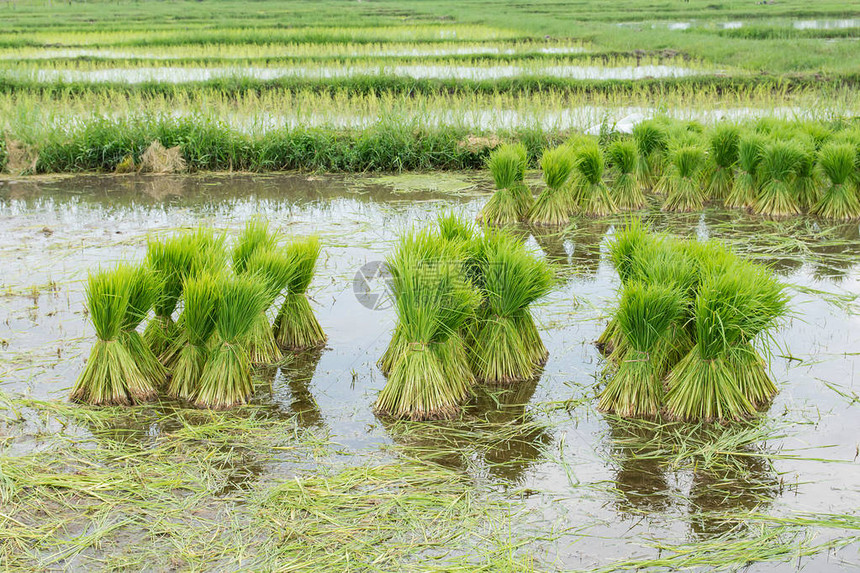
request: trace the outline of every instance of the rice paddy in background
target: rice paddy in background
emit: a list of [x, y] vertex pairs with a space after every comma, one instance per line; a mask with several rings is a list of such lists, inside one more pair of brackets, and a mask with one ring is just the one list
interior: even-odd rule
[[[651, 567], [846, 570], [858, 567], [858, 439], [856, 434], [858, 317], [858, 224], [830, 225], [805, 220], [776, 222], [714, 208], [699, 214], [667, 214], [654, 205], [644, 216], [657, 229], [692, 237], [724, 239], [746, 257], [771, 265], [792, 288], [794, 317], [778, 334], [772, 374], [781, 391], [766, 416], [752, 424], [706, 427], [624, 421], [595, 412], [601, 357], [592, 343], [604, 328], [617, 278], [607, 257], [607, 242], [624, 219], [575, 219], [565, 231], [530, 231], [526, 242], [544, 252], [561, 281], [534, 313], [551, 356], [539, 380], [512, 393], [479, 387], [464, 416], [449, 422], [388, 422], [373, 417], [372, 405], [385, 380], [374, 365], [388, 343], [395, 311], [385, 302], [372, 311], [357, 300], [353, 290], [358, 268], [383, 259], [403, 231], [451, 206], [473, 218], [489, 196], [491, 182], [481, 175], [454, 171], [444, 178], [274, 175], [23, 178], [0, 183], [0, 256], [9, 261], [0, 288], [7, 319], [0, 327], [2, 431], [0, 558], [6, 567], [84, 569], [313, 568], [512, 570], [619, 570]], [[86, 357], [93, 335], [83, 313], [86, 271], [109, 261], [143, 258], [147, 237], [204, 224], [236, 236], [254, 214], [263, 214], [288, 235], [319, 234], [324, 250], [309, 294], [329, 341], [324, 351], [299, 354], [291, 364], [258, 373], [253, 404], [225, 413], [184, 409], [172, 402], [129, 408], [92, 409], [64, 401]]]

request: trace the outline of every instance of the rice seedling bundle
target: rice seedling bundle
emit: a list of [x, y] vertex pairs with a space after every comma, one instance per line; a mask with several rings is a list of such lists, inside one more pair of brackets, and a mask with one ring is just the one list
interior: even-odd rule
[[748, 132], [741, 135], [738, 145], [738, 167], [731, 190], [725, 200], [725, 206], [732, 208], [751, 208], [755, 203], [758, 190], [758, 170], [765, 141], [764, 137], [752, 132]]
[[[399, 331], [392, 366], [385, 386], [377, 398], [375, 409], [382, 414], [415, 420], [447, 418], [457, 413], [468, 392], [470, 380], [455, 363], [462, 362], [465, 355], [461, 338], [454, 336], [474, 313], [480, 302], [480, 295], [463, 274], [461, 246], [425, 231], [406, 235], [387, 262], [391, 274]], [[434, 260], [427, 253], [439, 253], [439, 257]]]
[[707, 197], [716, 200], [724, 200], [731, 190], [733, 183], [734, 169], [738, 159], [738, 151], [740, 135], [740, 131], [736, 126], [729, 124], [719, 124], [714, 129], [709, 138], [709, 148], [707, 178]]
[[530, 310], [530, 305], [547, 294], [554, 282], [552, 271], [545, 260], [537, 257], [515, 238], [505, 233], [487, 231], [477, 242], [475, 249], [483, 302], [469, 337], [473, 370], [478, 380], [493, 384], [511, 384], [531, 379], [546, 360], [548, 353], [541, 339]]
[[136, 364], [140, 371], [153, 387], [158, 387], [166, 381], [167, 370], [148, 346], [137, 329], [147, 316], [154, 304], [159, 292], [158, 278], [154, 272], [146, 266], [137, 266], [131, 272], [127, 305], [120, 334], [120, 340]]
[[148, 324], [144, 332], [145, 340], [155, 355], [160, 357], [174, 344], [179, 333], [179, 329], [172, 318], [181, 297], [183, 281], [189, 270], [195, 255], [195, 244], [183, 236], [175, 236], [162, 241], [153, 240], [148, 241], [147, 252], [147, 263], [157, 276], [160, 286], [160, 290], [154, 304], [154, 317]]
[[626, 417], [656, 417], [663, 405], [663, 359], [659, 354], [667, 352], [672, 342], [673, 327], [683, 314], [684, 298], [680, 289], [665, 285], [636, 282], [625, 287], [616, 314], [620, 331], [626, 342], [626, 350], [599, 397], [599, 410], [613, 413]]
[[194, 401], [200, 408], [223, 409], [248, 402], [253, 392], [250, 360], [245, 343], [258, 314], [264, 311], [266, 302], [265, 287], [256, 277], [248, 275], [222, 276], [217, 281], [217, 302], [215, 314], [215, 331], [217, 338], [215, 346], [210, 353], [204, 367]]
[[273, 249], [277, 246], [278, 238], [276, 234], [270, 231], [268, 221], [261, 218], [253, 218], [248, 220], [233, 249], [232, 258], [233, 271], [237, 274], [241, 274], [245, 272], [248, 261], [254, 253], [260, 250], [264, 251]]
[[313, 278], [321, 249], [319, 238], [312, 236], [301, 239], [296, 239], [286, 247], [286, 254], [291, 260], [294, 271], [287, 282], [285, 297], [273, 325], [274, 335], [279, 345], [283, 348], [294, 350], [310, 349], [322, 346], [326, 340], [326, 336], [311, 307], [307, 295], [307, 291]]
[[533, 225], [562, 226], [569, 222], [572, 209], [564, 188], [574, 167], [574, 159], [568, 146], [560, 146], [553, 149], [545, 150], [541, 159], [541, 167], [546, 187], [538, 196], [528, 214], [527, 219]]
[[601, 151], [597, 144], [583, 145], [577, 152], [576, 165], [581, 181], [581, 201], [580, 208], [585, 215], [604, 216], [617, 212], [617, 205], [609, 189], [603, 180], [605, 162]]
[[795, 170], [794, 185], [794, 193], [799, 207], [803, 210], [811, 210], [817, 203], [821, 194], [822, 181], [816, 168], [816, 160], [815, 145], [811, 138], [802, 141], [798, 147], [798, 157]]
[[668, 136], [663, 126], [652, 120], [641, 122], [634, 127], [632, 133], [638, 152], [636, 174], [637, 180], [643, 191], [650, 191], [655, 185], [661, 174], [663, 157], [668, 147]]
[[759, 168], [761, 184], [759, 188], [754, 206], [754, 211], [759, 214], [764, 214], [777, 217], [795, 215], [800, 213], [800, 208], [795, 191], [794, 179], [801, 152], [794, 143], [783, 141], [771, 141], [765, 145], [762, 151], [761, 162]]
[[860, 202], [858, 198], [855, 184], [853, 180], [857, 155], [855, 148], [849, 143], [833, 143], [823, 146], [819, 154], [819, 164], [827, 183], [826, 187], [819, 200], [812, 209], [812, 213], [824, 218], [847, 220], [860, 218]]
[[646, 202], [645, 196], [636, 179], [635, 173], [637, 165], [637, 150], [635, 141], [629, 140], [619, 140], [611, 143], [607, 150], [607, 155], [613, 171], [613, 182], [612, 189], [617, 206], [623, 210], [633, 210], [641, 208]]
[[110, 271], [100, 270], [89, 274], [87, 288], [87, 308], [97, 335], [97, 340], [91, 351], [89, 358], [71, 393], [70, 400], [96, 405], [126, 405], [139, 403], [155, 398], [156, 390], [139, 369], [134, 358], [120, 341], [121, 332], [127, 313], [130, 294], [135, 277], [135, 271], [127, 266], [121, 265]]
[[490, 154], [487, 165], [492, 175], [497, 190], [482, 209], [478, 217], [482, 221], [487, 224], [499, 226], [514, 224], [525, 217], [534, 202], [531, 193], [524, 182], [525, 171], [528, 163], [527, 150], [522, 144], [507, 144], [501, 146]]
[[666, 192], [667, 196], [662, 208], [666, 211], [694, 211], [699, 210], [703, 207], [705, 198], [700, 183], [700, 176], [704, 165], [705, 155], [703, 150], [697, 146], [683, 145], [671, 151], [671, 164], [667, 173], [661, 178], [660, 187]]
[[215, 329], [215, 320], [218, 313], [218, 303], [220, 282], [217, 275], [207, 274], [186, 278], [183, 289], [184, 297], [183, 321], [184, 341], [178, 352], [167, 389], [167, 395], [176, 398], [191, 400], [199, 390], [201, 377], [210, 352], [211, 343]]
[[244, 266], [246, 273], [257, 278], [264, 285], [265, 303], [265, 308], [256, 318], [246, 344], [248, 349], [251, 361], [255, 364], [275, 364], [283, 360], [283, 355], [275, 339], [274, 333], [267, 314], [267, 310], [272, 307], [279, 295], [284, 292], [296, 271], [296, 259], [288, 254], [285, 249], [272, 248], [265, 250], [256, 250], [247, 260]]

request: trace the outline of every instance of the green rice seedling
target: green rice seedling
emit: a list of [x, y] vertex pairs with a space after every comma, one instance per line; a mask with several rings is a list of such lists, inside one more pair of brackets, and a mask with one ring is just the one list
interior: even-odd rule
[[[386, 384], [377, 397], [375, 408], [380, 414], [413, 420], [446, 418], [455, 415], [468, 394], [470, 378], [463, 375], [460, 368], [450, 364], [450, 360], [462, 360], [460, 341], [451, 338], [475, 312], [481, 300], [480, 295], [464, 277], [462, 265], [462, 249], [457, 245], [425, 231], [421, 233], [411, 233], [402, 239], [394, 254], [386, 261], [391, 274], [401, 339]], [[441, 254], [435, 260], [428, 257], [428, 252]]]
[[801, 124], [800, 128], [803, 134], [807, 136], [811, 141], [815, 152], [819, 151], [824, 144], [832, 137], [833, 133], [831, 129], [828, 126], [816, 121], [806, 121]]
[[156, 274], [160, 288], [154, 304], [154, 317], [148, 324], [144, 332], [145, 341], [156, 356], [161, 357], [175, 342], [179, 333], [179, 329], [173, 319], [173, 314], [182, 295], [182, 284], [195, 256], [195, 244], [182, 236], [175, 236], [161, 241], [149, 239], [147, 249], [147, 264]]
[[480, 212], [478, 219], [487, 224], [499, 226], [514, 224], [523, 218], [531, 207], [533, 199], [524, 181], [525, 171], [528, 163], [526, 147], [521, 144], [506, 144], [493, 151], [488, 158], [487, 165], [492, 175], [497, 190]]
[[857, 156], [854, 146], [848, 143], [830, 143], [821, 148], [818, 160], [820, 168], [827, 182], [826, 187], [821, 197], [812, 209], [812, 213], [827, 219], [835, 219], [848, 220], [860, 218], [860, 204], [858, 200], [856, 188], [852, 178], [855, 172], [855, 163]]
[[314, 236], [301, 239], [296, 239], [286, 247], [286, 253], [291, 260], [294, 270], [286, 286], [285, 297], [273, 325], [275, 337], [280, 347], [291, 350], [300, 350], [314, 348], [324, 345], [326, 336], [311, 307], [307, 295], [307, 291], [313, 278], [321, 249], [319, 239]]
[[664, 155], [668, 148], [668, 135], [662, 125], [652, 120], [640, 122], [635, 126], [632, 133], [637, 149], [637, 163], [636, 176], [639, 184], [643, 191], [650, 191], [658, 180], [661, 174]]
[[247, 262], [252, 255], [259, 250], [264, 251], [274, 249], [277, 245], [278, 239], [277, 234], [271, 232], [269, 228], [269, 222], [264, 219], [255, 217], [247, 221], [243, 230], [239, 236], [233, 249], [232, 258], [233, 271], [237, 274], [245, 273]]
[[467, 242], [472, 240], [476, 234], [475, 226], [470, 222], [456, 214], [454, 211], [448, 211], [437, 216], [437, 227], [442, 238], [448, 241], [454, 241]]
[[773, 328], [786, 313], [788, 300], [783, 285], [776, 281], [769, 272], [754, 265], [739, 261], [724, 272], [707, 276], [698, 290], [695, 306], [696, 345], [672, 370], [667, 377], [666, 412], [673, 418], [691, 421], [722, 421], [737, 420], [754, 414], [762, 395], [772, 393], [773, 387], [761, 388], [761, 374], [750, 375], [748, 369], [756, 364], [750, 360], [749, 346], [754, 338]]
[[90, 318], [97, 334], [97, 340], [91, 351], [89, 358], [71, 393], [70, 400], [96, 405], [128, 405], [144, 402], [156, 396], [156, 390], [139, 369], [134, 358], [120, 341], [121, 331], [126, 318], [130, 294], [135, 278], [135, 271], [127, 266], [121, 265], [110, 271], [100, 270], [89, 274], [87, 288], [87, 306]]
[[265, 287], [255, 276], [241, 275], [237, 276], [222, 276], [217, 281], [217, 302], [215, 314], [215, 330], [217, 341], [206, 362], [193, 401], [199, 407], [220, 410], [247, 403], [253, 392], [250, 360], [244, 343], [248, 336], [258, 315], [264, 310], [266, 302]]
[[183, 316], [184, 343], [178, 352], [166, 393], [171, 397], [189, 400], [193, 399], [199, 390], [201, 377], [208, 358], [215, 329], [215, 321], [218, 314], [219, 282], [217, 275], [207, 274], [200, 274], [186, 279], [183, 288], [184, 303]]
[[619, 208], [623, 210], [635, 210], [644, 206], [646, 199], [644, 194], [636, 179], [635, 171], [637, 164], [637, 150], [635, 141], [627, 139], [613, 142], [607, 149], [607, 155], [612, 168], [613, 181], [612, 189], [615, 200]]
[[755, 213], [779, 217], [795, 215], [800, 213], [800, 207], [795, 193], [794, 178], [801, 153], [797, 146], [791, 142], [781, 141], [771, 141], [765, 145], [762, 151], [761, 163], [759, 167], [760, 183], [754, 206]]
[[722, 201], [727, 197], [733, 185], [734, 169], [738, 159], [738, 151], [740, 135], [740, 131], [736, 126], [729, 124], [718, 124], [709, 136], [709, 148], [707, 172], [707, 195], [710, 199]]
[[537, 257], [513, 236], [498, 232], [487, 232], [476, 246], [478, 265], [480, 269], [480, 288], [484, 300], [469, 338], [473, 369], [478, 380], [493, 384], [512, 384], [530, 379], [545, 362], [548, 355], [530, 311], [530, 305], [547, 294], [554, 282], [552, 271], [545, 259]]
[[158, 387], [166, 381], [167, 371], [147, 344], [137, 329], [152, 309], [159, 292], [158, 276], [148, 266], [138, 266], [133, 269], [129, 287], [128, 301], [120, 334], [120, 340], [136, 364], [140, 371], [153, 387]]
[[599, 410], [606, 412], [612, 412], [624, 417], [643, 417], [648, 418], [657, 416], [663, 404], [663, 358], [658, 354], [665, 353], [672, 344], [673, 325], [677, 324], [683, 313], [684, 297], [679, 289], [665, 285], [635, 282], [625, 287], [616, 313], [620, 330], [626, 342], [626, 350], [599, 397]]
[[798, 148], [798, 157], [793, 185], [794, 189], [794, 195], [800, 208], [807, 211], [813, 208], [820, 198], [822, 182], [816, 167], [816, 156], [814, 142], [810, 139], [801, 139]]
[[580, 177], [582, 186], [580, 207], [583, 214], [594, 216], [605, 216], [616, 212], [618, 208], [612, 194], [603, 180], [603, 176], [605, 164], [602, 152], [596, 144], [586, 144], [579, 148], [576, 158], [576, 166]]
[[274, 304], [277, 298], [287, 287], [297, 270], [295, 258], [290, 256], [285, 249], [275, 249], [263, 250], [257, 249], [247, 260], [245, 265], [246, 273], [257, 277], [265, 287], [266, 304], [264, 310], [256, 318], [246, 344], [253, 364], [275, 364], [281, 362], [284, 358], [276, 340], [266, 311]]
[[705, 197], [700, 184], [700, 178], [705, 159], [705, 152], [697, 146], [683, 145], [674, 149], [670, 154], [671, 164], [668, 170], [661, 179], [660, 186], [666, 192], [667, 196], [661, 208], [665, 211], [696, 211], [703, 208]]
[[571, 209], [564, 187], [568, 180], [574, 167], [574, 159], [567, 145], [545, 150], [541, 159], [542, 172], [546, 187], [540, 194], [535, 201], [527, 216], [529, 223], [542, 226], [558, 226], [565, 225], [570, 221]]
[[741, 136], [738, 143], [738, 167], [731, 190], [725, 200], [725, 206], [732, 208], [750, 208], [755, 204], [758, 191], [758, 171], [761, 160], [762, 151], [766, 141], [764, 137], [753, 132], [745, 132]]

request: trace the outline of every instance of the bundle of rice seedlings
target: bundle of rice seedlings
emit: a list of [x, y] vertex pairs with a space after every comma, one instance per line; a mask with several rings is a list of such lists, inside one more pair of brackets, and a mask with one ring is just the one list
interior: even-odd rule
[[848, 143], [832, 143], [824, 146], [819, 153], [819, 164], [827, 182], [825, 190], [818, 202], [814, 206], [811, 212], [824, 218], [849, 220], [860, 218], [860, 207], [855, 186], [852, 180], [855, 170], [856, 152], [854, 147]]
[[683, 314], [684, 298], [679, 289], [664, 285], [636, 282], [625, 287], [616, 313], [620, 330], [626, 342], [626, 352], [599, 397], [599, 410], [606, 412], [612, 412], [625, 417], [655, 417], [663, 406], [663, 359], [659, 354], [666, 353], [672, 344], [673, 325], [677, 323]]
[[319, 239], [314, 236], [301, 239], [297, 239], [286, 247], [286, 254], [292, 262], [294, 270], [287, 283], [285, 297], [273, 325], [274, 335], [279, 345], [283, 348], [294, 350], [315, 348], [324, 345], [326, 336], [313, 312], [306, 294], [314, 275], [316, 266], [321, 250]]
[[547, 262], [530, 252], [513, 237], [504, 233], [487, 232], [476, 247], [478, 264], [480, 268], [480, 288], [484, 301], [469, 337], [473, 369], [478, 380], [493, 384], [510, 384], [530, 379], [545, 362], [548, 355], [530, 311], [530, 305], [547, 294], [554, 282], [553, 274]]
[[271, 308], [277, 298], [286, 288], [296, 270], [293, 258], [283, 249], [261, 250], [257, 249], [246, 261], [245, 268], [247, 273], [258, 278], [264, 287], [265, 299], [265, 308], [256, 318], [246, 343], [251, 361], [255, 364], [276, 364], [282, 361], [284, 357], [278, 345], [266, 311]]
[[476, 233], [475, 226], [470, 222], [456, 214], [453, 210], [437, 215], [437, 227], [442, 238], [448, 241], [461, 241], [466, 242], [472, 240]]
[[668, 147], [668, 136], [663, 126], [652, 120], [640, 122], [635, 126], [632, 133], [638, 151], [636, 173], [637, 181], [644, 192], [652, 189], [661, 175], [665, 152]]
[[266, 302], [265, 287], [256, 277], [248, 275], [232, 276], [222, 276], [217, 281], [217, 302], [215, 316], [215, 332], [217, 336], [215, 347], [211, 351], [205, 364], [194, 399], [196, 406], [220, 410], [248, 402], [253, 392], [250, 360], [244, 343], [248, 336], [259, 313], [263, 312]]
[[167, 370], [161, 363], [146, 343], [137, 329], [152, 309], [159, 292], [158, 278], [152, 270], [145, 266], [134, 267], [131, 273], [127, 305], [121, 328], [120, 340], [134, 361], [141, 372], [154, 388], [166, 382]]
[[791, 142], [773, 141], [764, 146], [759, 167], [760, 185], [754, 207], [756, 213], [778, 217], [795, 215], [800, 213], [800, 208], [795, 193], [794, 178], [800, 154], [799, 148]]
[[574, 167], [574, 159], [568, 146], [561, 146], [545, 150], [541, 159], [541, 166], [546, 188], [541, 192], [528, 214], [527, 219], [531, 224], [551, 226], [558, 225], [566, 225], [569, 221], [572, 210], [568, 200], [568, 195], [564, 189]]
[[147, 263], [156, 275], [160, 289], [154, 304], [154, 317], [148, 324], [144, 333], [145, 341], [156, 356], [161, 357], [175, 342], [179, 333], [179, 329], [173, 319], [173, 314], [181, 298], [183, 281], [189, 270], [195, 257], [195, 244], [182, 236], [175, 236], [162, 241], [149, 239], [147, 249]]
[[[375, 409], [385, 415], [416, 420], [448, 418], [457, 413], [468, 392], [470, 378], [451, 361], [462, 362], [464, 355], [462, 341], [453, 336], [474, 313], [480, 302], [480, 295], [463, 275], [461, 250], [457, 245], [431, 233], [407, 234], [387, 263], [392, 279], [400, 337], [386, 385], [377, 398]], [[444, 255], [434, 261], [427, 256], [428, 251]]]
[[594, 216], [605, 216], [616, 212], [618, 208], [614, 199], [609, 189], [603, 181], [603, 175], [605, 164], [602, 152], [596, 144], [583, 145], [578, 151], [576, 158], [576, 166], [581, 179], [580, 183], [582, 187], [580, 208], [584, 214]]
[[771, 385], [762, 386], [767, 375], [750, 345], [755, 337], [774, 327], [787, 310], [787, 299], [783, 286], [773, 279], [767, 272], [752, 265], [739, 262], [725, 272], [713, 274], [705, 278], [699, 288], [695, 305], [695, 320], [696, 342], [694, 347], [668, 374], [666, 402], [668, 414], [677, 419], [694, 421], [737, 420], [754, 414], [763, 395], [771, 395], [776, 389]]
[[478, 219], [487, 224], [501, 226], [513, 224], [522, 219], [531, 207], [533, 200], [530, 192], [524, 183], [525, 172], [527, 165], [527, 151], [522, 144], [507, 144], [501, 146], [492, 152], [488, 158], [487, 165], [492, 175], [497, 190], [479, 213]]
[[645, 196], [636, 179], [637, 152], [636, 143], [631, 140], [619, 140], [612, 143], [607, 150], [607, 155], [613, 171], [613, 183], [612, 188], [615, 200], [619, 208], [623, 210], [633, 210], [641, 208], [645, 203]]
[[172, 397], [191, 400], [198, 391], [203, 371], [208, 358], [215, 327], [215, 321], [217, 314], [220, 282], [216, 275], [207, 274], [186, 278], [183, 289], [184, 297], [183, 321], [184, 341], [177, 354], [167, 392]]
[[707, 176], [707, 197], [716, 200], [724, 200], [732, 189], [734, 168], [737, 162], [740, 132], [736, 126], [729, 124], [718, 124], [710, 135]]
[[110, 271], [101, 270], [89, 274], [87, 289], [87, 308], [97, 335], [97, 340], [91, 351], [89, 358], [71, 393], [70, 399], [77, 402], [99, 405], [125, 405], [143, 402], [155, 398], [156, 390], [139, 369], [134, 359], [119, 339], [126, 316], [130, 294], [136, 273], [128, 266], [119, 266]]
[[761, 154], [766, 140], [761, 136], [750, 131], [741, 135], [738, 144], [738, 167], [731, 190], [725, 200], [725, 206], [732, 208], [750, 208], [755, 204], [758, 188], [758, 170], [761, 159]]
[[697, 146], [683, 145], [671, 151], [671, 164], [668, 171], [661, 179], [660, 185], [667, 195], [662, 207], [663, 211], [696, 211], [702, 209], [705, 198], [700, 185], [700, 175], [704, 165], [705, 155], [703, 150]]
[[252, 218], [246, 222], [245, 226], [242, 232], [239, 236], [233, 249], [232, 258], [233, 271], [237, 274], [241, 274], [245, 272], [247, 263], [250, 257], [256, 252], [260, 250], [265, 251], [273, 249], [277, 246], [278, 238], [277, 234], [270, 231], [268, 221], [261, 218]]
[[822, 183], [816, 169], [816, 156], [814, 146], [810, 140], [806, 145], [802, 145], [798, 146], [798, 158], [795, 170], [795, 175], [793, 184], [795, 197], [800, 208], [804, 210], [811, 210], [820, 198]]

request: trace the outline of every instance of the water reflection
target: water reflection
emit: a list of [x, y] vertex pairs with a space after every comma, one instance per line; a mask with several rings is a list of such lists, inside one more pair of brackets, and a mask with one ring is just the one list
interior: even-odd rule
[[283, 398], [280, 388], [273, 391], [273, 400], [282, 404], [286, 404], [290, 413], [295, 416], [299, 426], [303, 428], [325, 428], [325, 422], [317, 402], [310, 388], [324, 349], [314, 349], [293, 354], [291, 360], [279, 369], [274, 383], [275, 387], [284, 386], [289, 390], [289, 398]]
[[566, 236], [573, 243], [573, 250], [570, 256], [570, 261], [573, 267], [588, 278], [594, 278], [598, 273], [602, 256], [601, 249], [605, 236], [611, 225], [608, 220], [598, 219], [592, 219], [583, 217], [577, 219], [566, 232]]
[[615, 488], [619, 495], [615, 505], [622, 515], [637, 515], [650, 512], [664, 511], [670, 506], [671, 493], [664, 466], [666, 453], [660, 442], [658, 432], [653, 427], [645, 426], [614, 418], [607, 418], [611, 443], [612, 459], [616, 466], [615, 475]]

